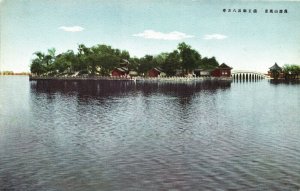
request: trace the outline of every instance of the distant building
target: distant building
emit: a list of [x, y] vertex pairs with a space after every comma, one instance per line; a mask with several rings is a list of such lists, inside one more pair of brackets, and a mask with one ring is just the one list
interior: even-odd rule
[[157, 77], [162, 73], [162, 69], [158, 67], [154, 68], [153, 68], [148, 71], [148, 76], [151, 77]]
[[193, 75], [196, 77], [207, 77], [211, 76], [211, 72], [214, 70], [211, 69], [196, 69], [193, 71]]
[[124, 59], [122, 60], [123, 62], [119, 64], [121, 66], [119, 67], [118, 67], [113, 70], [112, 69], [111, 76], [116, 77], [124, 77], [128, 76], [129, 72], [128, 65], [130, 64], [128, 60]]
[[231, 77], [231, 72], [232, 68], [228, 66], [224, 63], [223, 63], [211, 72], [211, 76], [216, 77]]
[[271, 67], [269, 68], [268, 75], [269, 76], [272, 78], [276, 79], [280, 78], [284, 78], [284, 72], [283, 74], [282, 69], [280, 66], [279, 67], [275, 61], [275, 64]]
[[129, 71], [127, 67], [118, 67], [120, 68], [116, 68], [112, 71], [111, 75], [114, 77], [120, 77], [127, 76], [129, 73]]
[[275, 63], [273, 66], [269, 68], [271, 72], [273, 70], [282, 71], [282, 68], [278, 66], [276, 62]]

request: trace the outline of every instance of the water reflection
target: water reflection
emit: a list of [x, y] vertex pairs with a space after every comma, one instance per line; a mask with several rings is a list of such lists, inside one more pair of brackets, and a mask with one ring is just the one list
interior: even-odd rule
[[60, 93], [70, 95], [76, 95], [80, 98], [91, 97], [97, 98], [114, 97], [121, 97], [134, 95], [141, 94], [146, 97], [155, 94], [161, 94], [171, 96], [176, 96], [186, 98], [191, 97], [195, 94], [201, 92], [207, 92], [214, 93], [220, 90], [225, 90], [231, 87], [231, 82], [223, 81], [215, 81], [193, 82], [183, 83], [161, 82], [145, 82], [123, 81], [112, 81], [108, 80], [98, 81], [91, 80], [91, 81], [86, 80], [80, 81], [74, 81], [44, 80], [46, 81], [31, 82], [31, 91], [38, 93], [45, 93], [51, 95], [56, 93]]
[[222, 83], [217, 82], [189, 83], [147, 83], [124, 81], [99, 81], [47, 81], [35, 83], [21, 78], [0, 78], [0, 190], [144, 190], [299, 190], [300, 186], [300, 135], [299, 102], [300, 88], [294, 85], [273, 85], [265, 80], [260, 83]]
[[233, 82], [238, 83], [253, 82], [259, 82], [263, 80], [264, 79], [252, 78], [247, 79], [249, 78], [233, 78]]
[[271, 79], [269, 80], [270, 84], [275, 85], [300, 85], [300, 80], [295, 79], [293, 80], [277, 79]]

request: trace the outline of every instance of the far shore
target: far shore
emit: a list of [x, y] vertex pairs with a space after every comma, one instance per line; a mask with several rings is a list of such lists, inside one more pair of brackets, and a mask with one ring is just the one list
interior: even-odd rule
[[232, 81], [232, 77], [108, 77], [101, 76], [87, 77], [82, 76], [70, 77], [52, 77], [34, 76], [30, 76], [29, 79], [31, 81], [50, 80], [102, 80], [129, 81], [202, 81], [206, 80], [217, 81]]
[[0, 72], [0, 76], [30, 76], [30, 73], [26, 73], [26, 74], [21, 73], [19, 74], [20, 73], [10, 74], [1, 74]]

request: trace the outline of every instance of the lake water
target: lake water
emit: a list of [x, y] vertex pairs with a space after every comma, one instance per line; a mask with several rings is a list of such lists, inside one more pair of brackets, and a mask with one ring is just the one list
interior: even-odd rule
[[91, 190], [300, 190], [300, 84], [284, 83], [272, 83], [266, 80], [252, 82], [212, 83], [148, 83], [117, 81], [89, 81], [79, 82], [61, 81], [29, 82], [28, 77], [18, 77], [0, 76], [0, 190], [68, 190], [72, 191]]

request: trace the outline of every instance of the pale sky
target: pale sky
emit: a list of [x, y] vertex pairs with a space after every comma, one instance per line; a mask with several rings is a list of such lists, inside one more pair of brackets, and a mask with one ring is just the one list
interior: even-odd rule
[[[198, 51], [202, 57], [208, 57], [215, 56], [220, 63], [224, 62], [236, 70], [250, 70], [265, 72], [276, 62], [280, 65], [289, 64], [300, 64], [300, 1], [250, 1], [242, 0], [238, 1], [198, 0], [99, 0], [0, 0], [0, 70], [11, 70], [17, 72], [28, 71], [34, 52], [39, 51], [45, 52], [50, 48], [56, 48], [57, 54], [71, 49], [77, 52], [77, 46], [82, 43], [88, 46], [99, 44], [106, 44], [116, 48], [128, 50], [131, 56], [141, 57], [148, 53], [153, 55], [163, 52], [169, 52], [175, 49], [179, 43], [184, 41]], [[265, 13], [265, 9], [282, 10], [286, 9], [289, 13]], [[237, 9], [247, 9], [247, 13], [228, 12], [228, 9]], [[248, 13], [248, 9], [257, 9], [257, 13]]]

